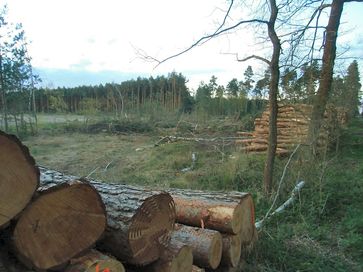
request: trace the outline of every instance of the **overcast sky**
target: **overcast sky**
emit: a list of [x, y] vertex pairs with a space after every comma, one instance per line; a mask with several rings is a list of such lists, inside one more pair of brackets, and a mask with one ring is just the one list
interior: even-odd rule
[[[162, 59], [187, 47], [204, 34], [212, 32], [222, 20], [229, 3], [223, 0], [151, 0], [128, 1], [116, 0], [0, 0], [1, 5], [8, 3], [8, 17], [10, 21], [22, 23], [28, 39], [31, 43], [29, 49], [33, 65], [41, 76], [45, 85], [58, 86], [90, 85], [109, 82], [119, 82], [139, 76], [154, 76], [168, 73], [174, 70], [183, 74], [189, 79], [189, 87], [194, 90], [201, 80], [208, 82], [212, 75], [217, 76], [219, 84], [225, 84], [233, 78], [243, 79], [243, 73], [247, 65], [262, 69], [262, 64], [235, 62], [235, 56], [224, 53], [238, 53], [240, 57], [250, 55], [255, 48], [252, 36], [244, 30], [213, 40], [184, 55], [169, 61], [154, 69], [155, 64], [147, 62], [137, 57], [135, 48], [141, 49], [151, 56]], [[351, 3], [346, 5], [342, 20], [341, 30], [349, 32], [340, 38], [341, 43], [349, 43], [355, 55], [363, 58], [363, 4]], [[361, 72], [363, 69], [363, 62], [359, 60]]]

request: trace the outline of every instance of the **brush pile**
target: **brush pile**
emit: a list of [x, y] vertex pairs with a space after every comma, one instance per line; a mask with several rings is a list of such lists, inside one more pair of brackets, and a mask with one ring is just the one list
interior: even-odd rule
[[11, 271], [50, 271], [81, 272], [166, 271], [233, 271], [240, 268], [243, 263], [243, 254], [250, 250], [257, 237], [254, 221], [254, 204], [250, 194], [238, 192], [212, 192], [172, 189], [161, 191], [121, 184], [110, 184], [63, 174], [63, 173], [37, 166], [28, 149], [15, 137], [0, 131], [0, 272]]

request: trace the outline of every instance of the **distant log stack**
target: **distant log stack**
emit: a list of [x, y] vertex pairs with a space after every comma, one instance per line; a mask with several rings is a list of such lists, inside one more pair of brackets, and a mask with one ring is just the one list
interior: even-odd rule
[[[308, 128], [312, 107], [309, 105], [299, 104], [297, 105], [289, 105], [279, 106], [277, 120], [277, 148], [276, 153], [281, 156], [288, 154], [293, 146], [297, 144], [306, 142], [307, 138]], [[242, 145], [242, 150], [248, 153], [262, 153], [267, 151], [269, 130], [269, 110], [267, 109], [260, 118], [255, 118], [255, 129], [250, 139], [238, 140], [235, 143]]]
[[[304, 104], [294, 104], [292, 105], [279, 105], [277, 120], [277, 147], [276, 154], [283, 156], [289, 154], [293, 148], [295, 146], [300, 143], [306, 143], [308, 139], [308, 132], [310, 119], [312, 112], [312, 106]], [[263, 112], [261, 118], [255, 118], [255, 129], [249, 139], [237, 140], [235, 143], [242, 146], [241, 150], [250, 153], [263, 153], [267, 151], [269, 130], [269, 111], [268, 109]], [[346, 114], [343, 109], [330, 106], [328, 106], [325, 115], [325, 122], [323, 122], [323, 126], [318, 138], [318, 143], [321, 145], [325, 145], [335, 132], [331, 131], [332, 124], [336, 124], [335, 128], [343, 126], [346, 122]], [[238, 135], [248, 135], [248, 133], [243, 132], [239, 132]]]

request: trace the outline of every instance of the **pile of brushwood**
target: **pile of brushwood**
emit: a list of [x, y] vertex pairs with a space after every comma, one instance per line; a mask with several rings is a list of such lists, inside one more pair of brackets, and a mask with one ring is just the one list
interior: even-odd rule
[[66, 175], [60, 172], [37, 166], [28, 149], [16, 137], [0, 131], [0, 271], [49, 271], [86, 272], [153, 271], [240, 271], [243, 264], [243, 256], [253, 245], [257, 237], [254, 221], [254, 204], [250, 193], [234, 192], [213, 192], [171, 189], [161, 191], [121, 184], [111, 184], [89, 179]]

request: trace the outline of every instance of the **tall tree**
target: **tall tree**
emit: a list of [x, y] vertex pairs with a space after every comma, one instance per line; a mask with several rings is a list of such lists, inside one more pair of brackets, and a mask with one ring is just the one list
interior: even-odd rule
[[358, 114], [359, 113], [358, 108], [360, 104], [360, 92], [361, 86], [358, 66], [358, 62], [355, 60], [349, 65], [348, 69], [347, 74], [344, 78], [344, 96], [347, 102], [346, 104], [350, 118]]
[[314, 153], [316, 148], [317, 140], [329, 95], [331, 93], [333, 78], [333, 72], [336, 55], [336, 44], [340, 23], [341, 16], [343, 11], [344, 3], [349, 2], [363, 2], [363, 0], [333, 0], [331, 4], [331, 8], [324, 41], [324, 48], [322, 60], [322, 67], [318, 90], [313, 103], [313, 108], [311, 120], [309, 128], [309, 139], [313, 146]]
[[[4, 129], [8, 131], [8, 116], [9, 112], [8, 97], [9, 93], [14, 92], [27, 92], [29, 96], [29, 101], [35, 99], [34, 94], [34, 86], [37, 81], [39, 81], [39, 77], [33, 74], [31, 63], [30, 64], [31, 59], [28, 54], [27, 49], [27, 43], [24, 31], [21, 24], [16, 24], [8, 23], [6, 19], [7, 12], [7, 8], [5, 5], [0, 12], [0, 86], [1, 96], [2, 116], [4, 123]], [[28, 103], [30, 107], [27, 107], [26, 99], [20, 106], [20, 101], [15, 101], [16, 108], [25, 111], [32, 106], [35, 112], [35, 103]]]

